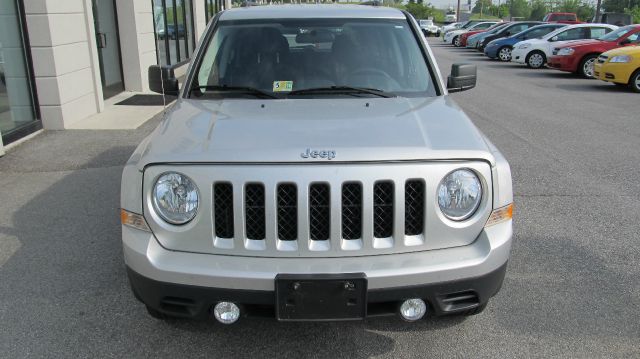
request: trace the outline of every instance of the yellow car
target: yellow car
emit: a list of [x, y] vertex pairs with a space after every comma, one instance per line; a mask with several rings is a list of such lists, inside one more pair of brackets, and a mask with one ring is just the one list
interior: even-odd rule
[[620, 85], [628, 85], [634, 92], [640, 92], [640, 46], [630, 46], [615, 49], [602, 53], [598, 58], [595, 64], [594, 70], [594, 76], [601, 80], [614, 83]]

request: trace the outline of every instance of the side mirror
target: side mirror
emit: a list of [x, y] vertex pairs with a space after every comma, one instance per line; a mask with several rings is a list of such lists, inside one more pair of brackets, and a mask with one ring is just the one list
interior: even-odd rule
[[555, 36], [550, 39], [551, 42], [555, 42], [558, 41], [558, 36]]
[[468, 90], [473, 88], [476, 86], [477, 76], [477, 70], [476, 66], [471, 64], [465, 63], [452, 64], [451, 73], [449, 77], [448, 76], [447, 87], [448, 91], [452, 93], [457, 92]]
[[631, 40], [628, 38], [626, 38], [620, 42], [620, 43], [618, 44], [622, 46], [627, 45], [631, 43]]
[[148, 70], [148, 78], [150, 90], [154, 92], [169, 95], [177, 96], [179, 92], [179, 85], [173, 69], [169, 67], [165, 67], [158, 65], [151, 65]]
[[505, 34], [505, 36], [510, 36], [511, 34], [511, 32], [510, 31], [506, 31]]

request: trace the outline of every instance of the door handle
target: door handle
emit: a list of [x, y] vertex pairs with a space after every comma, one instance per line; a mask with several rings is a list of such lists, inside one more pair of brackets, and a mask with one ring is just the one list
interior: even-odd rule
[[97, 47], [100, 49], [106, 48], [107, 46], [107, 38], [105, 33], [97, 33], [96, 36]]

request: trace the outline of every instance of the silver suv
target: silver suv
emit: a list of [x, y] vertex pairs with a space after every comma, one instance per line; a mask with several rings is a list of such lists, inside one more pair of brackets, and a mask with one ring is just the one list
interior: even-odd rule
[[151, 90], [179, 96], [159, 126], [140, 144], [123, 170], [121, 211], [124, 257], [133, 291], [153, 317], [214, 318], [223, 323], [234, 323], [239, 317], [265, 315], [282, 321], [353, 320], [371, 316], [397, 314], [409, 322], [428, 316], [479, 313], [501, 286], [510, 252], [512, 233], [512, 177], [506, 160], [447, 94], [476, 86], [476, 68], [468, 64], [454, 64], [446, 86], [416, 21], [409, 14], [390, 8], [349, 5], [292, 5], [235, 9], [219, 13], [208, 26], [180, 89], [171, 69], [153, 66], [148, 70]]

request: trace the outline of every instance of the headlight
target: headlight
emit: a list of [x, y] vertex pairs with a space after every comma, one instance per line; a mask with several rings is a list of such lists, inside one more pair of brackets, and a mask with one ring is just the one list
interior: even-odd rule
[[443, 214], [448, 218], [455, 221], [462, 221], [472, 216], [479, 206], [482, 196], [482, 187], [480, 181], [475, 173], [468, 169], [458, 169], [446, 175], [439, 184], [438, 191], [438, 204]]
[[557, 55], [562, 56], [566, 56], [571, 55], [576, 51], [572, 48], [562, 48], [558, 51]]
[[526, 44], [521, 44], [516, 48], [521, 49], [526, 49], [530, 47], [532, 45], [528, 43], [524, 43]]
[[163, 220], [169, 223], [178, 225], [187, 223], [194, 218], [197, 212], [199, 195], [197, 186], [190, 178], [182, 174], [174, 172], [168, 172], [161, 175], [157, 180], [153, 189], [153, 207]]
[[631, 62], [631, 56], [627, 55], [618, 55], [620, 56], [615, 56], [611, 58], [609, 62], [612, 63], [627, 63]]

